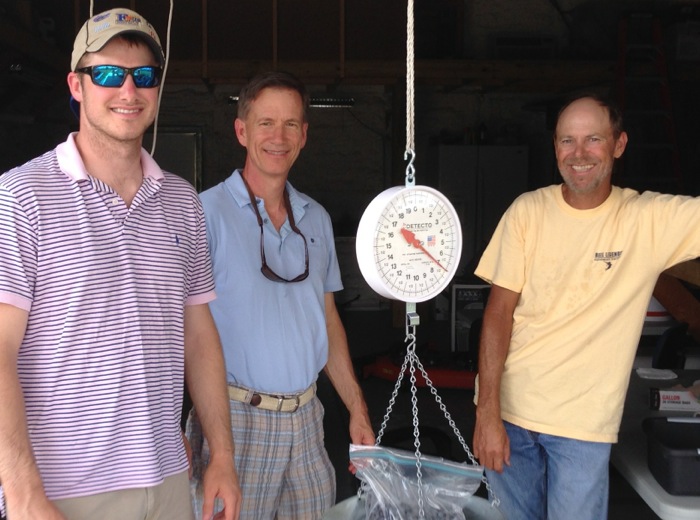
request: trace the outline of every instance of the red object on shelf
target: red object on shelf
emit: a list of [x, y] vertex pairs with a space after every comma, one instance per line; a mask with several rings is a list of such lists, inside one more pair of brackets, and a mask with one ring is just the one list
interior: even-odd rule
[[[429, 377], [435, 387], [463, 389], [474, 389], [476, 372], [464, 369], [459, 369], [435, 367], [424, 367]], [[363, 368], [363, 377], [373, 376], [393, 381], [397, 380], [402, 366], [397, 365], [387, 356], [382, 356], [377, 358], [374, 362], [367, 365]], [[416, 385], [420, 387], [427, 386], [425, 380], [418, 369], [416, 372]], [[410, 374], [405, 374], [403, 378], [407, 378]]]

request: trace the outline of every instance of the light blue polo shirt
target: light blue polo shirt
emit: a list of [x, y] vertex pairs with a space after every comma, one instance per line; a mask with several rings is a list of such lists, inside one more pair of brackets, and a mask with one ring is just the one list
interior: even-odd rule
[[[342, 284], [330, 217], [324, 208], [314, 200], [298, 192], [287, 181], [287, 187], [296, 224], [306, 238], [309, 252], [309, 277], [300, 282], [289, 283], [269, 281], [261, 272], [260, 228], [240, 173], [237, 169], [227, 180], [200, 194], [205, 213], [208, 240], [212, 257], [217, 298], [209, 304], [222, 341], [229, 382], [267, 393], [294, 393], [309, 388], [328, 360], [328, 339], [326, 327], [324, 299], [325, 293], [341, 290]], [[258, 199], [258, 208], [264, 223], [265, 260], [275, 273], [287, 279], [292, 279], [304, 272], [304, 246], [302, 238], [292, 230], [287, 219], [278, 233], [270, 220], [262, 200]]]

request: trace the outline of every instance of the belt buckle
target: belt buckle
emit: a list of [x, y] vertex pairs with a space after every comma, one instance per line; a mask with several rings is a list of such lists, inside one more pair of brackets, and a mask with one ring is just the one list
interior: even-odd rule
[[279, 395], [275, 397], [278, 399], [276, 410], [278, 412], [282, 411], [282, 408], [285, 402], [289, 400], [294, 400], [294, 406], [292, 410], [289, 410], [289, 414], [297, 411], [300, 405], [300, 395], [290, 396]]

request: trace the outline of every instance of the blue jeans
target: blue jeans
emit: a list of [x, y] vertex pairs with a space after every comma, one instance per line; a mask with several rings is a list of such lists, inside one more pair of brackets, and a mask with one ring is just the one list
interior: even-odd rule
[[507, 520], [607, 520], [609, 482], [609, 462], [611, 445], [607, 443], [589, 442], [533, 432], [504, 421], [510, 444], [510, 466], [504, 465], [503, 473], [487, 470], [487, 477], [500, 503], [500, 509]]

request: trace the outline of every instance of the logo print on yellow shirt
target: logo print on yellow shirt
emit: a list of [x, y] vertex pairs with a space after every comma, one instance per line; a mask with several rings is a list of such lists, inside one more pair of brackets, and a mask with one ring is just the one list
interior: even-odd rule
[[606, 271], [612, 268], [614, 262], [620, 259], [622, 255], [622, 251], [611, 251], [607, 252], [598, 252], [594, 254], [594, 261], [600, 262], [604, 262], [606, 265], [605, 269]]

